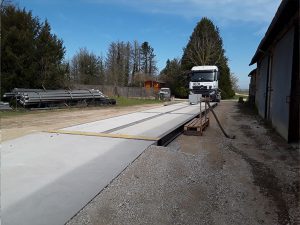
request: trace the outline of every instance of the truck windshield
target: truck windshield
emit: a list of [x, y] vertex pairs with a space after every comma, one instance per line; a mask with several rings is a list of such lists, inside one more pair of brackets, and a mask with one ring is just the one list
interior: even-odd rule
[[213, 72], [193, 72], [191, 76], [191, 82], [211, 82], [215, 80], [215, 73]]

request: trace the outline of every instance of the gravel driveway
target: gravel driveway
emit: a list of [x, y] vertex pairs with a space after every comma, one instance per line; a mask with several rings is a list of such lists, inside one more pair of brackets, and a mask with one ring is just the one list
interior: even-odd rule
[[300, 224], [299, 199], [299, 147], [286, 144], [271, 128], [266, 127], [262, 121], [247, 107], [232, 101], [223, 101], [215, 110], [228, 133], [236, 135], [236, 139], [231, 140], [223, 137], [212, 116], [210, 126], [201, 137], [181, 135], [166, 147], [153, 146], [149, 148], [75, 216], [69, 221], [67, 225], [98, 224], [132, 224], [225, 224], [244, 225], [267, 224], [273, 225]]

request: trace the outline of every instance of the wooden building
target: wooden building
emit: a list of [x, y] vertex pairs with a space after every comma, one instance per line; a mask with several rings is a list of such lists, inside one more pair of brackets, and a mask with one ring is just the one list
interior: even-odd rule
[[161, 89], [159, 88], [165, 87], [165, 83], [160, 81], [150, 80], [146, 80], [144, 83], [144, 87], [148, 89], [149, 87], [149, 89], [152, 88], [156, 91], [158, 91]]

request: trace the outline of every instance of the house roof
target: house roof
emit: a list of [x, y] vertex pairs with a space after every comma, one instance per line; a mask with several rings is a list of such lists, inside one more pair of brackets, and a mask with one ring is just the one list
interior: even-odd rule
[[252, 59], [249, 65], [252, 65], [258, 61], [258, 59], [262, 57], [266, 52], [269, 47], [272, 43], [274, 39], [278, 34], [290, 21], [296, 14], [297, 12], [299, 16], [299, 0], [282, 0], [282, 1], [273, 19], [266, 32], [264, 37], [261, 41], [257, 49], [255, 54]]

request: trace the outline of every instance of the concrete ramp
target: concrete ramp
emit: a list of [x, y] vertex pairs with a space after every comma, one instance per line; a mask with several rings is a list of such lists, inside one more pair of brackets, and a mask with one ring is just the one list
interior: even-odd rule
[[153, 142], [121, 139], [113, 138], [93, 137], [87, 136], [78, 138], [78, 136], [72, 135], [58, 134], [38, 133], [33, 134], [7, 142], [3, 145], [1, 182], [2, 222], [3, 225], [15, 225], [19, 224], [26, 225], [46, 225], [63, 224], [67, 221], [105, 187], [125, 168]]
[[159, 139], [181, 126], [199, 114], [199, 105], [190, 105], [186, 103], [180, 103], [102, 120], [70, 127], [56, 131], [36, 133], [2, 143], [1, 170], [1, 201], [2, 213], [1, 217], [3, 225], [58, 225], [66, 223], [73, 216], [104, 188], [117, 176], [149, 146], [157, 143]]

